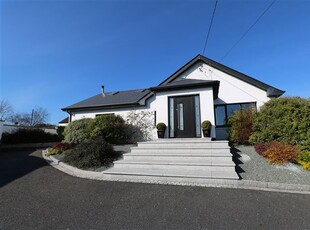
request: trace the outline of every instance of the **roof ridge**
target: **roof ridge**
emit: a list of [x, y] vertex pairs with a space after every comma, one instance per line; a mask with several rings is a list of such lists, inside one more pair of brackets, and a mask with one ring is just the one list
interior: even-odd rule
[[283, 91], [263, 82], [259, 80], [249, 76], [241, 72], [231, 68], [225, 65], [199, 54], [192, 59], [176, 71], [162, 82], [157, 86], [159, 86], [170, 82], [176, 79], [181, 74], [189, 68], [199, 61], [201, 61], [206, 64], [211, 66], [236, 78], [263, 90], [267, 92], [269, 88], [271, 88], [275, 89], [276, 93], [273, 95], [280, 96], [286, 91]]

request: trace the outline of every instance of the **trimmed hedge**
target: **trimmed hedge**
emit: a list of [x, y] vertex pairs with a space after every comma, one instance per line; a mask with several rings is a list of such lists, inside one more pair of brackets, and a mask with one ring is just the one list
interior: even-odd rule
[[250, 136], [250, 141], [252, 144], [268, 142], [275, 141], [285, 142], [294, 145], [300, 145], [302, 149], [306, 149], [310, 150], [310, 100], [304, 99], [297, 97], [285, 97], [281, 98], [273, 99], [263, 105], [258, 113], [256, 114], [253, 125], [254, 133]]
[[42, 143], [55, 142], [59, 142], [60, 138], [55, 134], [47, 133], [40, 129], [19, 129], [15, 132], [10, 134], [11, 133], [3, 133], [1, 141], [2, 144], [10, 144], [29, 143]]
[[112, 147], [108, 142], [101, 137], [95, 137], [97, 138], [87, 140], [75, 146], [74, 148], [64, 152], [65, 155], [63, 159], [66, 163], [79, 168], [84, 169], [99, 167], [104, 166], [109, 166], [117, 156]]
[[78, 120], [69, 123], [68, 126], [65, 127], [64, 132], [64, 139], [66, 141], [64, 142], [77, 144], [82, 142], [90, 138], [89, 125], [92, 119], [90, 118], [86, 118]]

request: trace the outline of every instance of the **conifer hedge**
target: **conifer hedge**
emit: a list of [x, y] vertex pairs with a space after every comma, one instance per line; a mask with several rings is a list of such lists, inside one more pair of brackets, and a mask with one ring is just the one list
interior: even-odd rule
[[284, 142], [293, 145], [299, 145], [303, 149], [310, 150], [310, 100], [298, 97], [284, 97], [282, 98], [273, 99], [263, 105], [260, 110], [255, 116], [253, 124], [253, 129], [254, 133], [250, 136], [250, 142], [253, 144], [260, 143], [264, 143], [274, 141]]

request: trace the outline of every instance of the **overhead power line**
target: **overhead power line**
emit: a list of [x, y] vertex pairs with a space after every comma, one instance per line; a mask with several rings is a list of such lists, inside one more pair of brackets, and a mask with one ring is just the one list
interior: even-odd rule
[[217, 5], [218, 1], [219, 0], [216, 0], [212, 16], [208, 31], [204, 46], [203, 51], [202, 55], [203, 54], [205, 53], [205, 48], [206, 50], [208, 40], [210, 33], [214, 18]]
[[272, 6], [276, 1], [277, 0], [273, 0], [275, 1], [272, 1], [269, 5], [255, 21], [245, 32], [240, 38], [228, 51], [222, 58], [221, 61], [227, 57], [230, 53], [238, 44], [249, 32], [258, 22]]

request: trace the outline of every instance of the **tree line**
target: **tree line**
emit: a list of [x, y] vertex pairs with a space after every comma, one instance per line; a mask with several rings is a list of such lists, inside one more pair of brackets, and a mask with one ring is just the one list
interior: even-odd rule
[[4, 121], [8, 124], [18, 125], [23, 126], [36, 126], [46, 124], [49, 116], [47, 109], [37, 106], [36, 106], [29, 112], [22, 112], [24, 113], [14, 112], [14, 111], [13, 107], [9, 101], [7, 100], [2, 99], [1, 101], [0, 99], [0, 120]]

